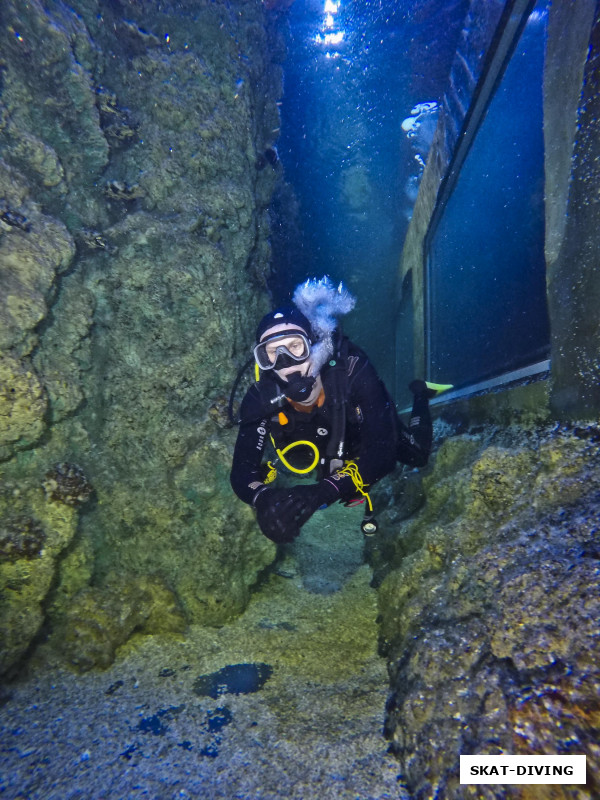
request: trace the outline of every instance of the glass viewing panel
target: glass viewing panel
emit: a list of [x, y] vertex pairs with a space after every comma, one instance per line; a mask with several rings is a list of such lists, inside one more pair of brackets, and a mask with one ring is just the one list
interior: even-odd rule
[[548, 357], [550, 336], [546, 300], [544, 248], [544, 186], [542, 88], [546, 14], [533, 11], [470, 150], [431, 241], [428, 256], [427, 334], [428, 376], [432, 381], [464, 386], [535, 363]]

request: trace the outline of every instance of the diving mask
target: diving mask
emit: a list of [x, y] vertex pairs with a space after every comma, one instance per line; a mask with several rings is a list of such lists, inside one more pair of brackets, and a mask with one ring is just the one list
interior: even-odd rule
[[286, 330], [266, 339], [258, 344], [254, 349], [255, 360], [261, 370], [280, 370], [300, 364], [306, 361], [310, 355], [310, 342], [306, 334], [298, 330]]

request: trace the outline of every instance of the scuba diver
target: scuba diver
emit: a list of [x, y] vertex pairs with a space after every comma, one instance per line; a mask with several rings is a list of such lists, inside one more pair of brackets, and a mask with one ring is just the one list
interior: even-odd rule
[[[258, 325], [254, 355], [257, 381], [247, 392], [240, 406], [240, 426], [233, 457], [231, 484], [236, 495], [256, 510], [258, 523], [263, 534], [276, 543], [290, 543], [300, 533], [300, 529], [316, 511], [339, 501], [347, 505], [367, 501], [367, 510], [361, 526], [367, 536], [376, 532], [372, 505], [367, 489], [393, 470], [398, 461], [413, 467], [426, 466], [432, 444], [432, 425], [428, 400], [444, 387], [418, 380], [409, 384], [415, 399], [408, 428], [399, 420], [393, 401], [365, 353], [341, 334], [335, 318], [353, 308], [355, 300], [341, 285], [336, 289], [327, 278], [302, 283], [294, 292], [293, 304], [268, 313]], [[304, 476], [316, 469], [317, 481], [278, 488], [270, 485], [276, 472], [272, 463], [263, 464], [263, 453], [270, 438], [279, 461], [291, 472]]]

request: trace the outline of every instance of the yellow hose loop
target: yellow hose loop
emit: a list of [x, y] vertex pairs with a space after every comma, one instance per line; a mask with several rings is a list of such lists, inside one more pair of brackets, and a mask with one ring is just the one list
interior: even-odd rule
[[259, 364], [255, 362], [255, 381], [258, 383], [260, 380], [260, 369], [258, 365]]
[[338, 470], [338, 475], [346, 475], [350, 476], [357, 491], [366, 498], [370, 512], [373, 511], [373, 506], [369, 494], [364, 490], [369, 485], [365, 485], [357, 465], [355, 461], [348, 461], [342, 470]]
[[[306, 474], [310, 472], [315, 468], [319, 461], [320, 455], [316, 445], [312, 442], [305, 440], [301, 440], [291, 443], [282, 449], [281, 450], [276, 448], [276, 452], [283, 465], [289, 470], [298, 474]], [[306, 468], [301, 469], [293, 467], [285, 458], [285, 454], [290, 450], [301, 445], [307, 446], [314, 451], [314, 460], [311, 465]]]

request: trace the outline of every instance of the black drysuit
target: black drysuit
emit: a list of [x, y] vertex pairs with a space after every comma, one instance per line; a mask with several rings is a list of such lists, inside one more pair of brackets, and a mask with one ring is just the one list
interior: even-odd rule
[[[251, 505], [264, 489], [265, 470], [262, 464], [264, 450], [270, 434], [278, 450], [295, 441], [308, 440], [316, 445], [323, 460], [317, 473], [321, 484], [329, 478], [330, 470], [326, 456], [332, 435], [340, 430], [336, 421], [335, 400], [340, 394], [340, 373], [344, 398], [345, 432], [342, 459], [356, 462], [365, 488], [370, 487], [393, 470], [398, 460], [416, 468], [427, 464], [431, 443], [431, 420], [425, 393], [416, 395], [409, 429], [399, 420], [392, 400], [365, 353], [345, 338], [342, 358], [332, 367], [330, 362], [321, 369], [325, 398], [321, 408], [316, 406], [308, 413], [298, 411], [286, 400], [279, 406], [270, 405], [270, 400], [284, 392], [269, 372], [262, 373], [259, 383], [253, 385], [245, 395], [240, 408], [241, 423], [234, 453], [231, 480], [232, 487], [237, 497]], [[339, 477], [335, 472], [335, 486], [343, 502], [358, 496], [355, 484], [350, 474]], [[294, 464], [294, 454], [291, 450], [289, 460]]]

